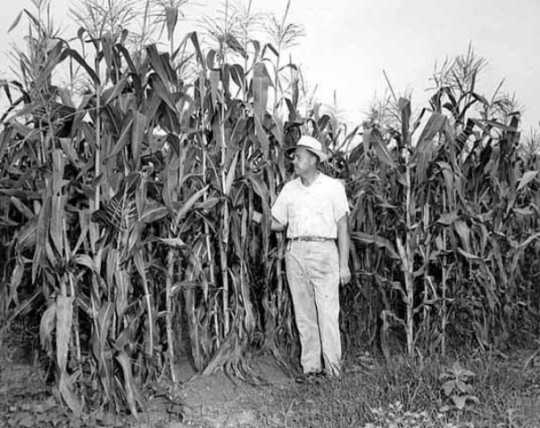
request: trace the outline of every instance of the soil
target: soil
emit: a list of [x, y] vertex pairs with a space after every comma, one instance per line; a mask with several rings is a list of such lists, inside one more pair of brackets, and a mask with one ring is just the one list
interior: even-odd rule
[[169, 428], [194, 427], [251, 427], [259, 425], [258, 418], [265, 407], [271, 406], [271, 391], [290, 388], [295, 385], [294, 380], [287, 376], [270, 358], [259, 358], [251, 364], [252, 370], [269, 382], [267, 385], [253, 385], [229, 378], [222, 372], [209, 376], [197, 376], [189, 364], [185, 362], [177, 367], [177, 374], [180, 386], [176, 392], [177, 404], [161, 396], [157, 396], [147, 403], [145, 412], [139, 415], [138, 420], [129, 415], [120, 416], [98, 413], [77, 418], [60, 405], [52, 387], [46, 384], [43, 369], [28, 356], [15, 351], [10, 357], [3, 356], [0, 371], [0, 426], [5, 427], [142, 427]]
[[[284, 390], [295, 387], [294, 379], [288, 376], [269, 358], [260, 357], [251, 363], [252, 371], [267, 381], [267, 385], [253, 385], [227, 377], [222, 371], [211, 376], [197, 377], [188, 381], [181, 390], [181, 398], [186, 407], [187, 424], [192, 426], [219, 427], [249, 427], [258, 426], [259, 415], [274, 413], [269, 409], [274, 407], [273, 400], [273, 393], [277, 390]], [[185, 376], [189, 374], [190, 366], [181, 371]]]

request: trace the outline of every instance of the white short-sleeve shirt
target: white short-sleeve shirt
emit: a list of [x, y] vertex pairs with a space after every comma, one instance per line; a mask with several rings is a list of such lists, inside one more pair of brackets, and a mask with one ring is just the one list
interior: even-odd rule
[[310, 186], [303, 185], [299, 177], [286, 183], [272, 207], [272, 216], [280, 223], [287, 226], [287, 238], [306, 237], [312, 237], [337, 238], [337, 222], [344, 215], [350, 212], [344, 187], [341, 182], [320, 172], [314, 181]]

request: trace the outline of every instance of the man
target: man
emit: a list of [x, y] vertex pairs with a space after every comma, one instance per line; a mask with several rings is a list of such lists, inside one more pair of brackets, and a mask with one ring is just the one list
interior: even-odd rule
[[339, 376], [341, 367], [341, 345], [339, 325], [339, 283], [346, 284], [351, 276], [348, 265], [349, 249], [348, 220], [349, 209], [344, 187], [340, 181], [329, 177], [318, 170], [319, 163], [325, 161], [327, 157], [320, 142], [314, 138], [307, 136], [302, 136], [294, 148], [293, 163], [297, 177], [285, 184], [272, 207], [272, 230], [279, 231], [287, 230], [288, 245], [285, 258], [287, 275], [294, 307], [295, 317], [301, 344], [301, 363], [305, 379], [324, 373], [329, 376]]

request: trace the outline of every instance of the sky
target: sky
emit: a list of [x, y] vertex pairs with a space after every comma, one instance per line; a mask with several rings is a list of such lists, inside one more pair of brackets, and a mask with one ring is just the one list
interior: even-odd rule
[[[436, 64], [465, 52], [471, 42], [476, 54], [487, 59], [487, 64], [479, 81], [481, 92], [489, 96], [504, 78], [503, 91], [516, 97], [523, 111], [522, 122], [524, 131], [540, 127], [540, 52], [540, 0], [458, 0], [446, 1], [424, 0], [291, 0], [290, 20], [304, 27], [305, 35], [292, 52], [294, 62], [300, 64], [304, 75], [310, 86], [317, 85], [317, 97], [323, 102], [331, 103], [335, 92], [338, 106], [348, 120], [360, 123], [374, 99], [383, 97], [387, 92], [388, 86], [383, 74], [384, 69], [396, 93], [412, 93], [413, 107], [420, 108], [426, 105], [430, 79]], [[31, 8], [31, 0], [3, 3], [0, 19], [0, 51], [4, 58], [12, 43], [21, 43], [20, 32], [7, 33], [8, 28], [23, 7]], [[51, 0], [54, 17], [65, 27], [69, 21], [68, 10], [73, 0]], [[282, 14], [288, 0], [253, 0], [254, 9]], [[212, 15], [216, 7], [223, 3], [219, 0], [196, 0], [199, 6], [188, 11], [192, 15], [203, 13]], [[0, 61], [0, 72], [5, 76], [7, 66]]]

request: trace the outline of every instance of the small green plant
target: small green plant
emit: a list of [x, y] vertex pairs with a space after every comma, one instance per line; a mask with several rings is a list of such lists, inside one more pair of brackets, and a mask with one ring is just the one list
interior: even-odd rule
[[440, 376], [439, 379], [444, 382], [441, 387], [445, 397], [451, 401], [452, 405], [445, 405], [441, 407], [441, 411], [445, 412], [452, 409], [463, 410], [468, 402], [478, 403], [478, 398], [473, 393], [473, 388], [470, 382], [475, 375], [473, 372], [464, 368], [456, 361], [451, 368], [447, 368]]
[[432, 416], [427, 410], [417, 411], [406, 411], [403, 405], [399, 400], [385, 407], [372, 408], [371, 411], [374, 418], [374, 421], [365, 425], [364, 428], [380, 428], [385, 427], [396, 428], [429, 427], [438, 426], [446, 428], [453, 428], [456, 426], [446, 422], [443, 413], [438, 413]]

